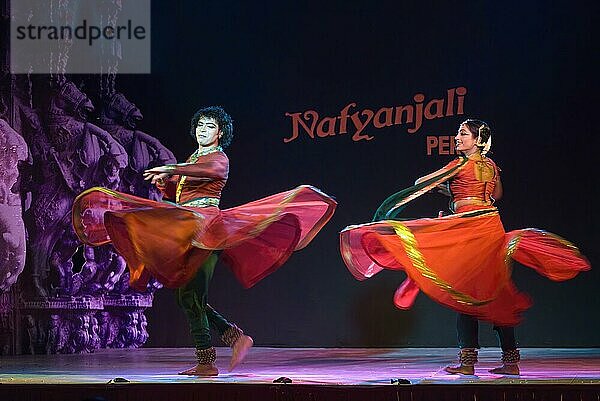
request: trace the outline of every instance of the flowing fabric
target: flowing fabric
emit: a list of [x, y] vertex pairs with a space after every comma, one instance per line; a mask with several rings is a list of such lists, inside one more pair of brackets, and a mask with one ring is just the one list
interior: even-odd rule
[[215, 250], [222, 250], [221, 258], [230, 266], [237, 279], [247, 288], [252, 286], [282, 265], [294, 251], [301, 249], [308, 244], [332, 216], [337, 204], [334, 200], [314, 187], [304, 185], [293, 189], [233, 208], [222, 210], [216, 207], [193, 207], [164, 202], [157, 202], [102, 188], [92, 188], [81, 193], [74, 202], [72, 217], [74, 228], [82, 242], [93, 246], [111, 242], [127, 262], [130, 272], [130, 286], [140, 290], [145, 289], [149, 279], [153, 276], [166, 287], [175, 288], [180, 287], [192, 279], [206, 258]]
[[402, 210], [406, 207], [409, 202], [419, 197], [455, 175], [464, 167], [468, 160], [465, 156], [457, 159], [441, 169], [439, 173], [421, 183], [415, 185], [400, 191], [388, 197], [378, 208], [373, 218], [374, 221], [389, 219], [397, 219]]
[[[384, 220], [348, 227], [340, 233], [340, 250], [346, 266], [356, 279], [361, 280], [371, 277], [384, 269], [404, 270], [408, 277], [394, 294], [394, 302], [397, 307], [404, 309], [411, 307], [418, 293], [422, 291], [434, 300], [461, 313], [465, 313], [501, 326], [515, 326], [521, 319], [521, 313], [531, 305], [531, 301], [527, 295], [518, 291], [511, 279], [512, 261], [516, 261], [534, 269], [542, 275], [556, 281], [567, 280], [590, 268], [588, 261], [573, 244], [553, 234], [537, 229], [527, 229], [505, 232], [497, 208], [476, 206], [463, 208], [464, 212], [444, 217], [407, 220]], [[375, 220], [383, 216], [397, 215], [397, 211], [410, 200], [414, 199], [440, 183], [459, 174], [466, 165], [464, 158], [451, 163], [426, 182], [399, 192], [382, 204], [375, 216]]]

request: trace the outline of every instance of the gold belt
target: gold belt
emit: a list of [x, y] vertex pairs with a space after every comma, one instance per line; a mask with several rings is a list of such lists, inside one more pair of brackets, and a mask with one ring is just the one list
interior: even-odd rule
[[451, 211], [455, 212], [460, 207], [468, 205], [489, 206], [493, 205], [493, 201], [486, 201], [479, 198], [471, 197], [467, 197], [469, 198], [464, 198], [458, 199], [450, 203], [450, 207]]
[[199, 198], [196, 198], [186, 202], [180, 204], [181, 206], [196, 207], [212, 207], [210, 206], [218, 207], [219, 205], [219, 198], [211, 197], [203, 197]]

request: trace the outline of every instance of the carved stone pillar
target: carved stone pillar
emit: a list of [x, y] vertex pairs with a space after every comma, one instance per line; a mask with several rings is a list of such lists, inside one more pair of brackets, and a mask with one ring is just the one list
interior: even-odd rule
[[104, 298], [105, 306], [105, 310], [108, 314], [111, 322], [110, 326], [112, 330], [107, 338], [111, 340], [104, 345], [108, 348], [136, 348], [142, 346], [148, 338], [147, 325], [147, 321], [143, 311], [152, 306], [153, 294], [136, 294], [132, 295], [108, 296]]
[[99, 297], [80, 297], [57, 299], [43, 299], [23, 301], [20, 306], [23, 323], [23, 353], [37, 354], [74, 353], [86, 353], [102, 348], [136, 348], [141, 346], [148, 340], [147, 321], [143, 311], [152, 306], [153, 295], [136, 294]]
[[16, 341], [17, 340], [15, 323], [16, 315], [16, 309], [14, 300], [16, 291], [12, 290], [1, 294], [0, 295], [0, 355], [15, 355], [17, 346]]
[[[0, 120], [0, 151], [6, 143], [8, 150], [0, 154], [0, 355], [20, 353], [67, 353], [90, 352], [100, 348], [140, 347], [147, 339], [145, 309], [152, 306], [152, 294], [158, 286], [155, 282], [147, 294], [136, 293], [128, 287], [125, 261], [108, 245], [76, 253], [80, 244], [75, 236], [70, 223], [70, 210], [74, 197], [83, 190], [92, 186], [119, 188], [120, 171], [126, 167], [129, 158], [143, 168], [153, 161], [175, 160], [166, 148], [155, 149], [158, 141], [148, 135], [139, 134], [142, 152], [140, 157], [133, 157], [107, 132], [87, 120], [93, 109], [90, 99], [77, 86], [58, 71], [50, 76], [10, 75], [10, 1], [0, 1]], [[11, 191], [14, 171], [5, 166], [15, 167], [11, 148], [16, 142], [3, 140], [14, 137], [14, 133], [23, 137], [29, 148], [27, 169], [20, 171], [21, 198]], [[22, 234], [13, 225], [24, 214], [27, 228], [27, 259], [24, 271], [19, 258]], [[108, 77], [114, 93], [114, 82], [117, 70], [115, 63]], [[131, 193], [139, 193], [147, 189], [134, 182]], [[107, 3], [111, 10], [120, 5]], [[22, 206], [22, 210], [15, 214], [13, 209]]]
[[89, 297], [74, 298], [27, 300], [22, 302], [20, 306], [22, 318], [23, 338], [23, 353], [37, 354], [74, 353], [85, 353], [100, 348], [100, 339], [98, 333], [97, 313], [103, 310], [103, 303], [101, 299]]

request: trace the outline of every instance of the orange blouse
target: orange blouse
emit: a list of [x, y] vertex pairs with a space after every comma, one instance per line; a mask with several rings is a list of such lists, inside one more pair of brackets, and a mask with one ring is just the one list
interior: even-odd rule
[[[449, 181], [449, 185], [453, 202], [466, 199], [492, 203], [493, 201], [492, 194], [499, 178], [499, 169], [493, 161], [489, 158], [477, 154], [471, 156], [461, 170], [453, 177]], [[449, 167], [454, 164], [460, 161], [456, 160], [448, 164]]]

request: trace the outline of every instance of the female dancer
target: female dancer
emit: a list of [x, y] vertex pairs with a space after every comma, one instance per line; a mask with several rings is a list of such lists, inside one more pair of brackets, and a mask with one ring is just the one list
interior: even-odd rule
[[[511, 279], [511, 265], [514, 260], [533, 268], [541, 274], [555, 281], [567, 280], [590, 267], [588, 262], [571, 243], [553, 234], [538, 229], [524, 229], [505, 233], [497, 209], [492, 205], [502, 194], [499, 170], [491, 159], [485, 156], [491, 146], [491, 130], [485, 122], [470, 119], [460, 124], [455, 140], [460, 156], [441, 169], [417, 180], [414, 186], [392, 195], [377, 210], [373, 223], [347, 227], [340, 234], [340, 245], [342, 256], [348, 268], [358, 280], [364, 280], [385, 268], [405, 271], [408, 277], [395, 293], [394, 302], [400, 309], [410, 308], [420, 289], [436, 301], [459, 312], [457, 325], [460, 365], [445, 368], [448, 373], [473, 374], [477, 360], [478, 338], [478, 319], [492, 322], [498, 334], [503, 352], [502, 359], [503, 365], [491, 371], [500, 374], [519, 374], [519, 354], [514, 337], [514, 326], [519, 323], [521, 313], [532, 304], [528, 297], [517, 290]], [[450, 209], [454, 214], [445, 217], [400, 221], [394, 220], [407, 203], [436, 187], [451, 197]]]
[[207, 292], [217, 258], [214, 252], [221, 251], [221, 259], [230, 266], [237, 279], [248, 289], [281, 266], [290, 256], [293, 251], [304, 248], [332, 216], [337, 202], [317, 189], [305, 185], [240, 206], [224, 210], [218, 208], [221, 192], [228, 178], [229, 162], [223, 150], [231, 141], [233, 134], [232, 118], [220, 107], [210, 106], [199, 110], [192, 118], [191, 133], [198, 143], [198, 147], [185, 163], [161, 166], [146, 170], [144, 176], [159, 188], [170, 202], [156, 202], [104, 188], [91, 188], [78, 196], [73, 207], [73, 225], [81, 241], [92, 246], [111, 242], [130, 267], [130, 286], [143, 292], [151, 275], [167, 287], [176, 289], [178, 301], [186, 313], [196, 348], [197, 366], [180, 373], [203, 376], [213, 376], [218, 374], [215, 349], [211, 346], [210, 324], [219, 331], [224, 342], [233, 348], [230, 368], [241, 362], [253, 341], [234, 325], [226, 320], [207, 303]]

